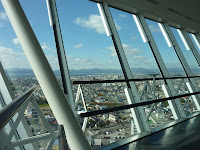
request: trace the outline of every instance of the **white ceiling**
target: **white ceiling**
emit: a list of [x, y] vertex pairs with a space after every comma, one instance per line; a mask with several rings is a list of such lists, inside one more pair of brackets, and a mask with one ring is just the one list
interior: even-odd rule
[[[107, 0], [108, 5], [111, 7], [122, 10], [127, 12], [136, 14], [141, 13], [147, 18], [158, 22], [166, 22], [171, 26], [178, 28], [184, 29], [192, 33], [200, 33], [200, 0]], [[90, 0], [92, 1], [97, 2], [101, 2], [104, 0]]]

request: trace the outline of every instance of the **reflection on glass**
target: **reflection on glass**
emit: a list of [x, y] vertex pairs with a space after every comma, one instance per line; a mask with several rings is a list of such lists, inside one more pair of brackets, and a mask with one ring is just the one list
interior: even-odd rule
[[170, 27], [179, 45], [180, 49], [181, 49], [186, 60], [193, 73], [194, 74], [198, 74], [200, 72], [199, 70], [199, 66], [195, 58], [194, 57], [194, 56], [190, 50], [188, 51], [185, 47], [179, 35], [178, 34], [178, 33], [175, 28]]
[[[82, 6], [77, 6], [76, 4], [72, 5], [67, 5], [70, 9], [66, 9], [66, 7], [63, 7], [63, 2], [58, 1], [57, 4], [61, 27], [63, 35], [63, 41], [65, 45], [66, 54], [69, 67], [69, 71], [72, 76], [75, 75], [77, 76], [86, 75], [111, 74], [110, 73], [116, 74], [121, 73], [121, 69], [112, 41], [111, 37], [106, 36], [106, 31], [104, 27], [102, 19], [96, 3], [93, 3], [88, 1], [84, 2]], [[77, 2], [82, 4], [82, 0], [78, 0]], [[71, 13], [74, 12], [72, 17]], [[70, 8], [74, 8], [73, 11]], [[79, 11], [80, 7], [82, 11]], [[66, 20], [67, 17], [67, 22]]]
[[200, 48], [200, 44], [198, 40], [194, 34], [189, 33], [189, 35], [191, 39], [195, 46], [195, 47], [199, 53]]
[[142, 74], [159, 73], [158, 68], [155, 61], [150, 49], [147, 43], [144, 43], [137, 27], [132, 14], [130, 14], [114, 9], [110, 8], [113, 17], [118, 27], [118, 31], [122, 44], [124, 50], [130, 67], [132, 72], [133, 73], [135, 78], [140, 78], [138, 77]]
[[180, 62], [173, 48], [168, 46], [166, 40], [165, 40], [163, 35], [158, 25], [159, 24], [153, 21], [149, 21], [151, 20], [146, 19], [148, 25], [155, 41], [156, 43], [163, 60], [165, 64], [170, 75], [180, 75], [182, 76], [184, 72]]

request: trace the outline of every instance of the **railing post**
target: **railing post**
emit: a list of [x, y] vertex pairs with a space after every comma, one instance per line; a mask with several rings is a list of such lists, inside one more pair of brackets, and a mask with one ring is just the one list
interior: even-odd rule
[[34, 33], [24, 13], [18, 0], [1, 0], [9, 19], [20, 42], [28, 60], [40, 85], [55, 116], [59, 124], [63, 125], [66, 133], [66, 137], [68, 141], [69, 145], [72, 150], [87, 150], [91, 149], [91, 148], [86, 138], [83, 133], [81, 128], [62, 90], [59, 85], [55, 76], [50, 66]]

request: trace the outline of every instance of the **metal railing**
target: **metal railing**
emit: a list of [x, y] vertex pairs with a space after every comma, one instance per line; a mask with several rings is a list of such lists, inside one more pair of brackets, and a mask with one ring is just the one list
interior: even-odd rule
[[[112, 112], [117, 111], [124, 110], [141, 106], [157, 103], [166, 101], [170, 100], [174, 100], [178, 98], [195, 95], [200, 94], [200, 91], [196, 91], [198, 92], [192, 92], [185, 94], [178, 94], [174, 96], [172, 96], [165, 98], [159, 99], [155, 99], [138, 103], [127, 105], [116, 107], [100, 110], [93, 111], [82, 113], [81, 112], [80, 117], [88, 117], [97, 115]], [[191, 78], [196, 78], [200, 77], [200, 76], [189, 76], [185, 77], [178, 77], [160, 78], [150, 78], [132, 79], [128, 79], [110, 80], [101, 80], [83, 81], [75, 81], [71, 82], [75, 85], [78, 84], [89, 84], [106, 83], [113, 83], [126, 82], [130, 82], [147, 81], [154, 80], [154, 81], [158, 80], [162, 80], [167, 81], [165, 80], [180, 79], [188, 79], [190, 81]]]
[[[18, 146], [22, 146], [26, 144], [38, 142], [47, 139], [51, 138], [50, 139], [46, 148], [47, 150], [51, 149], [56, 139], [60, 140], [59, 141], [59, 145], [60, 149], [66, 150], [68, 147], [65, 136], [64, 128], [62, 125], [58, 125], [58, 133], [57, 131], [53, 131], [52, 127], [51, 127], [43, 114], [37, 104], [37, 103], [33, 97], [32, 99], [34, 92], [37, 88], [37, 86], [33, 86], [33, 87], [29, 89], [11, 102], [11, 103], [4, 107], [0, 112], [0, 130], [2, 130], [8, 122], [12, 119], [14, 115], [18, 113], [18, 116], [12, 126], [11, 130], [5, 138], [5, 142], [1, 146], [0, 144], [0, 149], [11, 149]], [[47, 130], [47, 133], [43, 133], [39, 135], [35, 135], [31, 137], [27, 137], [26, 139], [20, 139], [16, 141], [11, 141], [13, 135], [16, 130], [19, 123], [21, 119], [24, 115], [24, 112], [30, 102], [32, 105], [42, 121], [44, 125]], [[38, 150], [39, 146], [40, 145], [35, 145], [34, 149]]]
[[[154, 80], [154, 78], [143, 78], [139, 79], [125, 79], [109, 80], [100, 80], [84, 81], [73, 81], [72, 83], [73, 85], [80, 84], [90, 84], [105, 83], [112, 83], [125, 82], [144, 81]], [[178, 77], [162, 78], [155, 78], [155, 80], [161, 80], [176, 79], [185, 79], [196, 78], [200, 77], [200, 76], [189, 76], [187, 77]]]
[[118, 111], [126, 109], [134, 108], [137, 107], [151, 104], [156, 103], [162, 102], [170, 100], [172, 100], [183, 97], [194, 95], [200, 94], [200, 91], [198, 92], [186, 94], [183, 94], [175, 96], [165, 98], [161, 99], [157, 99], [149, 101], [145, 101], [145, 102], [138, 103], [127, 105], [116, 107], [111, 108], [107, 109], [93, 111], [84, 113], [82, 113], [81, 112], [80, 117], [84, 118], [82, 117], [88, 117], [100, 114], [108, 113], [111, 112]]
[[32, 96], [34, 92], [37, 88], [37, 86], [34, 86], [28, 90], [21, 95], [15, 99], [9, 104], [3, 108], [0, 112], [0, 121], [1, 119], [0, 126], [0, 131], [11, 119], [20, 109], [27, 100]]

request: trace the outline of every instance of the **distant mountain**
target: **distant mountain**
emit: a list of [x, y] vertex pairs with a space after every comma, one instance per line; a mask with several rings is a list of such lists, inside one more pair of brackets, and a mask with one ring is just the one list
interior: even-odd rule
[[9, 69], [5, 70], [6, 74], [10, 77], [12, 78], [13, 77], [29, 77], [34, 76], [34, 74], [32, 70], [28, 68], [11, 68], [13, 69]]
[[[70, 75], [75, 76], [93, 75], [102, 74], [112, 74], [122, 73], [122, 70], [118, 69], [102, 69], [94, 68], [92, 69], [86, 69], [74, 70], [70, 70]], [[34, 74], [32, 70], [27, 68], [14, 68], [12, 69], [7, 69], [6, 72], [10, 77], [29, 77], [34, 76]], [[132, 73], [140, 74], [144, 74], [159, 73], [159, 71], [158, 69], [154, 69], [138, 68], [131, 68]], [[181, 74], [184, 73], [182, 68], [168, 68], [169, 73], [177, 74]], [[197, 74], [200, 73], [200, 68], [191, 68], [193, 72], [193, 73]], [[56, 76], [60, 76], [60, 72], [59, 70], [55, 70], [54, 73]]]

